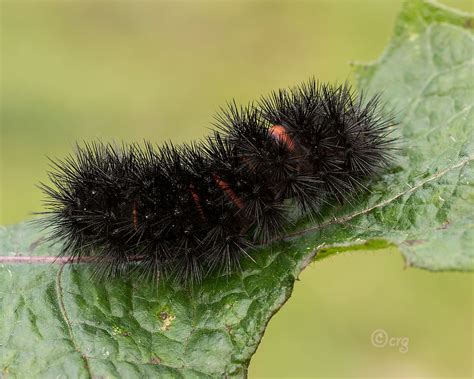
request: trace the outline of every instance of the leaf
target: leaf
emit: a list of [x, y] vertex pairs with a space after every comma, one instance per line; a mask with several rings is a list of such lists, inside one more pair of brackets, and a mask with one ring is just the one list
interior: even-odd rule
[[[161, 284], [158, 288], [139, 282], [115, 280], [102, 284], [91, 282], [88, 265], [22, 265], [6, 264], [0, 265], [0, 347], [1, 367], [5, 376], [20, 377], [54, 377], [66, 373], [72, 377], [151, 377], [159, 375], [174, 377], [244, 376], [251, 356], [258, 345], [268, 320], [282, 305], [290, 295], [294, 281], [308, 251], [304, 249], [292, 250], [289, 243], [258, 255], [256, 264], [247, 263], [242, 274], [208, 281], [192, 291]], [[3, 255], [13, 256], [44, 255], [44, 244], [36, 242], [39, 234], [31, 225], [21, 224], [0, 231]], [[48, 254], [55, 254], [55, 249], [49, 249]]]
[[162, 283], [157, 287], [136, 281], [111, 280], [104, 283], [91, 282], [88, 265], [34, 264], [16, 264], [6, 261], [10, 257], [29, 257], [54, 256], [59, 248], [43, 243], [42, 234], [28, 223], [0, 229], [0, 311], [0, 377], [9, 378], [66, 376], [77, 378], [106, 377], [243, 377], [268, 322], [289, 297], [298, 274], [309, 262], [345, 251], [380, 249], [393, 244], [399, 247], [408, 264], [433, 270], [470, 270], [474, 268], [473, 220], [474, 180], [472, 167], [473, 83], [472, 77], [473, 53], [472, 17], [451, 11], [432, 3], [418, 0], [406, 2], [397, 22], [392, 42], [380, 60], [370, 65], [356, 65], [356, 72], [361, 88], [370, 92], [382, 90], [389, 106], [401, 112], [398, 131], [404, 139], [397, 167], [371, 185], [371, 192], [356, 205], [339, 209], [323, 224], [304, 224], [286, 240], [256, 253], [256, 263], [244, 262], [243, 272], [228, 277], [212, 278], [192, 291]]
[[349, 226], [368, 230], [354, 233], [358, 238], [382, 237], [397, 244], [409, 265], [432, 270], [474, 270], [474, 175], [472, 161], [474, 157], [473, 127], [474, 123], [474, 38], [472, 30], [474, 24], [472, 15], [457, 13], [430, 2], [407, 1], [396, 23], [395, 35], [383, 56], [373, 64], [356, 66], [356, 73], [361, 88], [366, 88], [370, 91], [384, 91], [388, 105], [400, 111], [403, 154], [400, 159], [398, 170], [377, 183], [373, 190], [386, 193], [371, 196], [366, 203], [363, 216], [355, 218]]

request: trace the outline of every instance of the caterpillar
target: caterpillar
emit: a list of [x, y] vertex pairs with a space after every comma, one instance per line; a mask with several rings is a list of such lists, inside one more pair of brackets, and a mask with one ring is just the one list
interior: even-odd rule
[[50, 231], [50, 240], [62, 242], [60, 255], [76, 261], [84, 257], [95, 260], [95, 273], [101, 277], [116, 276], [132, 272], [187, 284], [197, 283], [212, 273], [227, 274], [239, 269], [244, 258], [252, 260], [257, 247], [283, 234], [292, 221], [290, 208], [297, 208], [303, 215], [319, 215], [323, 207], [353, 201], [366, 187], [367, 180], [384, 171], [392, 163], [395, 140], [392, 136], [394, 117], [383, 112], [380, 94], [369, 98], [358, 94], [346, 83], [341, 85], [323, 84], [311, 79], [301, 85], [275, 91], [257, 101], [242, 107], [231, 101], [216, 114], [210, 135], [199, 141], [177, 146], [170, 142], [157, 147], [146, 141], [144, 148], [134, 144], [115, 147], [110, 144], [95, 142], [78, 145], [75, 153], [61, 160], [52, 160], [52, 169], [48, 174], [52, 184], [39, 184], [47, 197], [45, 204], [47, 217], [41, 220]]

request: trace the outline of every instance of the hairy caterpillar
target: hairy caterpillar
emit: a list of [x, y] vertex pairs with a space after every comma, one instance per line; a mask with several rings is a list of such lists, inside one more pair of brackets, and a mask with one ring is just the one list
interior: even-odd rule
[[42, 220], [51, 231], [51, 239], [63, 241], [61, 254], [75, 260], [84, 256], [93, 257], [98, 275], [113, 275], [136, 270], [140, 273], [187, 283], [198, 282], [211, 272], [228, 273], [238, 269], [242, 259], [251, 258], [255, 244], [264, 244], [283, 233], [289, 222], [288, 207], [296, 204], [304, 214], [318, 214], [324, 205], [350, 201], [363, 187], [367, 179], [375, 176], [391, 163], [394, 143], [391, 133], [393, 117], [382, 112], [379, 95], [369, 99], [356, 95], [349, 85], [328, 85], [311, 80], [299, 86], [274, 92], [243, 108], [232, 102], [216, 114], [214, 131], [202, 141], [180, 146], [169, 144], [156, 147], [147, 142], [144, 148], [134, 145], [124, 145], [120, 148], [97, 142], [78, 147], [76, 154], [53, 162], [53, 171], [49, 173], [52, 185], [40, 185], [48, 197], [46, 204], [48, 217]]

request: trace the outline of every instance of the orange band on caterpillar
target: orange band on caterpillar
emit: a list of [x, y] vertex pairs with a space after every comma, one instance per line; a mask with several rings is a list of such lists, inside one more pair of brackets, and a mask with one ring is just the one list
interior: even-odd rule
[[217, 185], [224, 191], [227, 196], [234, 204], [237, 208], [242, 209], [245, 205], [244, 203], [239, 197], [232, 189], [229, 185], [228, 183], [221, 179], [217, 176], [214, 176], [214, 179]]
[[273, 126], [269, 128], [269, 132], [272, 137], [286, 145], [287, 147], [290, 151], [294, 151], [295, 150], [295, 146], [293, 141], [289, 135], [288, 134], [285, 128], [281, 125], [273, 125]]

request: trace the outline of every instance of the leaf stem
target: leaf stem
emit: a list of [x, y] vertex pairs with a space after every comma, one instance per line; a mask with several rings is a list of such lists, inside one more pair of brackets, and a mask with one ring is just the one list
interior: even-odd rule
[[[77, 257], [67, 256], [0, 256], [0, 264], [20, 264], [18, 263], [27, 264], [57, 264], [61, 265], [75, 263], [84, 263], [93, 262], [100, 257], [90, 256]], [[144, 256], [128, 257], [127, 262], [144, 260]]]

